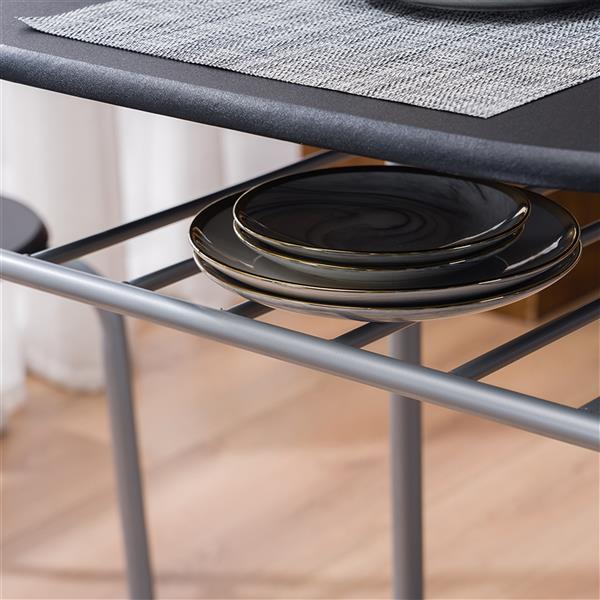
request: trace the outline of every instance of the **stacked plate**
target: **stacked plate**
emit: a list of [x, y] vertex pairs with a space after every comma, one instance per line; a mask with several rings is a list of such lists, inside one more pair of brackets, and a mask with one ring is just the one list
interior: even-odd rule
[[370, 321], [419, 320], [467, 314], [508, 304], [541, 290], [565, 275], [576, 264], [581, 252], [578, 224], [568, 212], [545, 197], [506, 185], [471, 180], [398, 167], [371, 166], [320, 170], [282, 178], [253, 188], [235, 200], [228, 198], [209, 205], [193, 219], [190, 235], [197, 264], [217, 283], [247, 298], [271, 307]]

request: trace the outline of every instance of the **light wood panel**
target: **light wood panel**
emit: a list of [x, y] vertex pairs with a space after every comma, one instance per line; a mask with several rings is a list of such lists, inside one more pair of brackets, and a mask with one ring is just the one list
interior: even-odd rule
[[[389, 538], [387, 428], [386, 395], [375, 390], [155, 326], [144, 325], [136, 329], [136, 391], [154, 559], [159, 598], [353, 598], [372, 599], [389, 597]], [[427, 598], [441, 599], [585, 599], [598, 597], [598, 458], [593, 453], [429, 405], [424, 412]], [[115, 509], [104, 398], [68, 394], [31, 377], [28, 383], [29, 404], [11, 423], [11, 432], [2, 442], [2, 598], [9, 599], [125, 598], [121, 544]], [[487, 378], [488, 382], [578, 406], [598, 394], [598, 328], [593, 325]], [[525, 324], [498, 316], [484, 315], [425, 324], [425, 364], [446, 370], [526, 330]], [[331, 337], [348, 328], [345, 322], [278, 313], [264, 319]], [[386, 344], [379, 342], [372, 348], [383, 353]]]

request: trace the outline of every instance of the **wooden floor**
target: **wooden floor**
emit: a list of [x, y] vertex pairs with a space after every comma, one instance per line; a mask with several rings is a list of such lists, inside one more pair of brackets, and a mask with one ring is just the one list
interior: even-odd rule
[[[159, 597], [164, 599], [301, 598], [389, 598], [389, 524], [386, 396], [382, 392], [179, 333], [146, 325], [137, 329], [136, 372], [137, 407], [145, 471], [149, 521]], [[428, 599], [594, 599], [599, 597], [599, 462], [594, 453], [428, 405], [424, 414], [426, 577]], [[10, 434], [2, 441], [2, 599], [125, 598], [123, 559], [116, 514], [104, 398], [67, 394], [31, 378], [27, 407], [12, 421]], [[598, 395], [598, 328], [592, 325], [490, 377], [485, 381], [576, 406]], [[503, 317], [486, 315], [425, 324], [425, 364], [445, 370], [526, 330], [525, 325]], [[348, 328], [344, 322], [276, 314], [266, 319], [329, 337]], [[385, 352], [384, 342], [372, 347]]]

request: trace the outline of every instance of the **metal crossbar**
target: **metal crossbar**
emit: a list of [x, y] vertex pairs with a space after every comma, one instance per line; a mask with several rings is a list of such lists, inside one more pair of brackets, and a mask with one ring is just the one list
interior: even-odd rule
[[581, 235], [581, 240], [584, 246], [600, 241], [600, 220], [596, 220], [582, 228]]
[[257, 318], [273, 310], [272, 308], [261, 305], [252, 301], [246, 301], [226, 310], [230, 313], [252, 319]]
[[193, 215], [203, 207], [215, 201], [231, 196], [236, 196], [250, 188], [275, 178], [329, 164], [342, 159], [346, 156], [342, 153], [331, 151], [326, 151], [312, 155], [305, 159], [279, 169], [202, 197], [112, 228], [72, 242], [36, 253], [34, 257], [56, 263], [64, 263], [122, 242]]
[[400, 331], [414, 325], [414, 322], [405, 321], [407, 322], [387, 323], [367, 323], [341, 335], [333, 339], [333, 341], [339, 343], [356, 348], [361, 348], [383, 338], [387, 337], [393, 333]]
[[508, 365], [515, 361], [592, 322], [600, 317], [600, 300], [595, 300], [566, 315], [557, 318], [536, 328], [529, 332], [516, 338], [453, 370], [453, 374], [474, 379], [479, 379]]
[[580, 410], [589, 412], [590, 413], [595, 414], [600, 416], [600, 396], [590, 402], [581, 407]]
[[[395, 394], [456, 409], [590, 449], [600, 449], [600, 419], [586, 407], [578, 409], [474, 381], [585, 325], [597, 317], [599, 305], [596, 301], [539, 327], [457, 368], [451, 374], [359, 349], [371, 343], [410, 327], [415, 323], [366, 323], [329, 341], [254, 320], [272, 310], [254, 302], [245, 302], [225, 310], [214, 310], [153, 292], [198, 273], [193, 259], [187, 259], [126, 282], [116, 282], [51, 263], [62, 263], [108, 247], [190, 216], [210, 202], [238, 194], [251, 187], [277, 177], [329, 164], [345, 156], [336, 152], [323, 152], [278, 170], [189, 202], [28, 257], [1, 250], [1, 276], [5, 279], [84, 302], [115, 313], [134, 316], [197, 335], [204, 336], [236, 346], [391, 391]], [[588, 245], [600, 240], [600, 220], [582, 229], [582, 243]]]
[[193, 259], [187, 259], [131, 280], [128, 283], [133, 286], [151, 290], [156, 290], [178, 282], [191, 276], [198, 274], [198, 267]]
[[599, 421], [595, 415], [569, 407], [474, 381], [373, 353], [254, 320], [226, 311], [211, 309], [143, 289], [80, 272], [31, 257], [23, 256], [4, 250], [0, 254], [1, 273], [4, 279], [70, 298], [121, 314], [137, 317], [183, 331], [221, 341], [231, 345], [339, 376], [409, 397], [487, 418], [525, 430], [594, 450], [600, 450]]

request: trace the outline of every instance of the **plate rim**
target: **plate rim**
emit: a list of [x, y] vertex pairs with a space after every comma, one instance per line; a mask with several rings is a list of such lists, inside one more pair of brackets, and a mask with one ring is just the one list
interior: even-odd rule
[[356, 165], [350, 166], [311, 170], [275, 178], [250, 188], [241, 193], [235, 202], [233, 208], [234, 219], [243, 231], [269, 245], [273, 245], [273, 238], [269, 238], [251, 230], [240, 220], [239, 213], [244, 205], [256, 192], [285, 182], [312, 177], [320, 174], [335, 172], [370, 172], [390, 171], [447, 178], [487, 186], [503, 192], [515, 200], [515, 204], [523, 204], [516, 214], [523, 210], [522, 215], [511, 223], [508, 229], [465, 243], [450, 244], [446, 246], [418, 251], [394, 252], [376, 252], [343, 250], [319, 248], [294, 243], [279, 239], [275, 239], [276, 243], [289, 249], [298, 249], [333, 256], [345, 256], [366, 259], [370, 258], [387, 259], [396, 258], [400, 260], [424, 255], [428, 256], [453, 251], [463, 251], [484, 242], [493, 242], [509, 234], [516, 228], [524, 224], [528, 217], [531, 209], [531, 203], [526, 190], [498, 182], [477, 178], [469, 178], [406, 166], [388, 165]]
[[[578, 264], [583, 252], [583, 245], [579, 239], [576, 246], [572, 251], [573, 258], [562, 271], [546, 278], [542, 278], [543, 273], [536, 276], [543, 279], [516, 290], [510, 290], [490, 296], [440, 304], [433, 303], [425, 306], [401, 305], [366, 306], [328, 303], [302, 300], [255, 289], [224, 274], [209, 265], [203, 265], [200, 257], [194, 256], [195, 261], [200, 270], [216, 283], [250, 300], [262, 304], [259, 300], [245, 296], [240, 291], [251, 294], [260, 295], [287, 302], [301, 310], [308, 307], [307, 313], [313, 308], [313, 314], [317, 314], [320, 309], [330, 311], [330, 316], [337, 316], [334, 311], [372, 313], [387, 313], [391, 314], [403, 310], [407, 312], [410, 310], [426, 312], [428, 310], [440, 310], [473, 306], [482, 306], [481, 310], [485, 310], [485, 305], [496, 300], [500, 301], [510, 296], [519, 296], [513, 301], [517, 301], [538, 292], [555, 283], [565, 276]], [[276, 307], [280, 310], [295, 310], [290, 308]], [[567, 262], [568, 257], [564, 257], [562, 261]], [[217, 271], [218, 276], [210, 271]], [[348, 318], [352, 318], [349, 314], [344, 316]], [[445, 318], [442, 316], [430, 318]], [[512, 303], [507, 301], [504, 305]], [[473, 312], [477, 312], [476, 308]]]
[[[258, 240], [247, 239], [243, 236], [252, 237], [247, 233], [241, 230], [235, 221], [233, 227], [234, 232], [243, 243], [258, 254], [267, 258], [271, 255], [288, 262], [304, 263], [316, 268], [322, 268], [326, 270], [345, 272], [353, 272], [357, 271], [374, 273], [396, 271], [422, 271], [423, 269], [449, 266], [468, 261], [469, 256], [457, 257], [451, 260], [425, 264], [412, 263], [404, 265], [387, 265], [353, 266], [347, 263], [340, 264], [338, 263], [320, 262], [316, 259], [285, 254], [280, 250], [271, 247], [263, 248], [257, 244], [267, 245]], [[489, 258], [489, 253], [505, 248], [520, 235], [525, 225], [523, 224], [506, 236], [506, 244], [501, 240], [483, 249], [488, 253], [475, 255], [479, 258]]]

